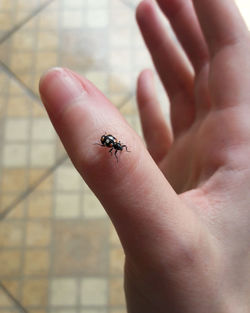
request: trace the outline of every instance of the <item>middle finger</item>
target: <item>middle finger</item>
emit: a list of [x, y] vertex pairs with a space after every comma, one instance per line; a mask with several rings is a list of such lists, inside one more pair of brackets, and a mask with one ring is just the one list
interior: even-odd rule
[[202, 68], [203, 68], [204, 64], [208, 62], [209, 56], [208, 48], [205, 40], [197, 17], [191, 0], [157, 0], [159, 5], [169, 20], [182, 46], [190, 60], [193, 66], [196, 73], [199, 73]]

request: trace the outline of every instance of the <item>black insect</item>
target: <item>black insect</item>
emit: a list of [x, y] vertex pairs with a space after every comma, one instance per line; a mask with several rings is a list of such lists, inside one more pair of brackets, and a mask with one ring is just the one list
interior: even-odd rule
[[112, 156], [112, 151], [115, 150], [115, 152], [114, 154], [116, 158], [117, 162], [118, 162], [117, 152], [120, 150], [121, 151], [125, 148], [127, 152], [130, 152], [127, 147], [127, 146], [123, 144], [114, 137], [113, 135], [109, 134], [107, 135], [105, 134], [100, 138], [101, 144], [96, 144], [99, 145], [103, 147], [107, 147], [111, 149], [109, 151], [111, 154]]

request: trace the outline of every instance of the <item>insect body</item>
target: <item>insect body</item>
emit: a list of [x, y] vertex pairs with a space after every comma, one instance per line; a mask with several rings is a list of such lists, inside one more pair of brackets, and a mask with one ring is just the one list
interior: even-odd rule
[[131, 151], [128, 151], [127, 146], [123, 144], [114, 137], [114, 136], [110, 134], [106, 135], [106, 134], [102, 136], [100, 140], [101, 142], [101, 144], [98, 144], [101, 146], [110, 148], [109, 152], [110, 152], [112, 156], [112, 151], [115, 150], [115, 152], [114, 154], [118, 162], [117, 152], [120, 150], [121, 151], [125, 148], [127, 152], [129, 152]]

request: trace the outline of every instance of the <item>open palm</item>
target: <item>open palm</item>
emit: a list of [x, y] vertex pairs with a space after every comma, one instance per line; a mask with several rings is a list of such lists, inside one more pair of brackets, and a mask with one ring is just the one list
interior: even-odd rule
[[[249, 163], [250, 147], [250, 61], [249, 34], [233, 0], [156, 0], [170, 21], [183, 50], [172, 41], [157, 14], [156, 3], [152, 0], [143, 0], [137, 10], [137, 20], [158, 72], [169, 97], [171, 105], [171, 121], [172, 131], [167, 127], [155, 95], [151, 71], [147, 70], [140, 75], [138, 83], [138, 103], [147, 150], [139, 137], [129, 126], [114, 105], [87, 80], [69, 69], [52, 69], [40, 79], [40, 93], [51, 120], [76, 168], [104, 206], [116, 229], [125, 252], [125, 288], [128, 313], [247, 313], [250, 309], [250, 238], [249, 234], [250, 224], [250, 167]], [[103, 136], [105, 130], [126, 144], [132, 153], [122, 153], [118, 164], [105, 149], [93, 144]]]

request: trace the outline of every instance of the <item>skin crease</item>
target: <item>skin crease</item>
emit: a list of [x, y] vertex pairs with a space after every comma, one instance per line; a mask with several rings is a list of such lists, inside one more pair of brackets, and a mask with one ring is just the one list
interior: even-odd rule
[[[88, 81], [68, 69], [54, 69], [45, 74], [40, 80], [40, 93], [51, 120], [76, 168], [100, 200], [113, 222], [125, 251], [125, 289], [128, 312], [133, 313], [214, 313], [246, 313], [250, 311], [250, 215], [249, 204], [250, 168], [249, 164], [250, 146], [250, 98], [249, 85], [250, 81], [249, 34], [232, 0], [157, 0], [158, 4], [169, 20], [183, 49], [182, 54], [164, 28], [153, 1], [145, 0], [138, 6], [136, 16], [141, 31], [171, 103], [171, 131], [164, 120], [153, 84], [153, 73], [149, 70], [143, 71], [138, 80], [137, 94], [138, 104], [147, 150], [140, 139], [127, 124], [115, 107]], [[107, 131], [127, 145], [131, 153], [119, 155], [119, 164], [114, 160], [105, 149], [93, 145]], [[189, 61], [183, 58], [183, 51]]]

